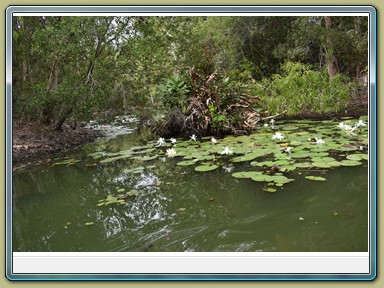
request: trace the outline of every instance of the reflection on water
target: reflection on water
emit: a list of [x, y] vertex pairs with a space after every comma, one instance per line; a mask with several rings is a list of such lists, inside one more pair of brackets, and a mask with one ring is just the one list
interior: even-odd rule
[[[127, 168], [138, 164], [131, 161], [119, 161], [110, 165], [85, 166], [82, 162], [66, 166], [45, 166], [14, 173], [13, 184], [13, 251], [214, 251], [308, 251], [368, 251], [368, 167], [343, 167], [332, 169], [324, 174], [328, 181], [320, 182], [312, 181], [291, 174], [296, 180], [275, 193], [267, 193], [262, 190], [265, 184], [246, 179], [235, 179], [223, 169], [205, 173], [194, 172], [193, 168], [176, 166], [176, 160], [168, 159], [165, 163], [158, 160], [148, 162], [141, 174], [129, 174], [122, 171]], [[135, 133], [84, 147], [82, 157], [98, 148], [121, 149], [141, 144]], [[126, 192], [136, 188], [140, 196], [127, 198], [125, 205], [96, 206], [110, 194], [117, 195], [123, 187]], [[232, 173], [246, 168], [248, 164], [234, 165]]]

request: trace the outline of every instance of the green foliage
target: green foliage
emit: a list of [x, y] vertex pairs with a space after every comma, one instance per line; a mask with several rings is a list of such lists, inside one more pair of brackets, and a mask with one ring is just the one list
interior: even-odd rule
[[[327, 36], [333, 41], [332, 51], [337, 57], [342, 75], [361, 77], [367, 64], [367, 17], [332, 17], [332, 28], [328, 32], [321, 17], [231, 17], [173, 16], [151, 17], [144, 16], [110, 17], [19, 17], [13, 17], [13, 115], [18, 118], [57, 120], [71, 111], [71, 117], [80, 120], [90, 119], [94, 112], [110, 109], [122, 109], [128, 112], [146, 110], [141, 113], [157, 115], [156, 109], [180, 110], [187, 116], [193, 112], [189, 107], [197, 98], [203, 105], [210, 99], [210, 103], [198, 109], [201, 117], [208, 117], [211, 128], [225, 127], [229, 131], [238, 129], [247, 117], [238, 104], [247, 102], [249, 97], [241, 94], [260, 95], [271, 113], [290, 108], [288, 113], [293, 114], [303, 108], [324, 112], [342, 109], [346, 103], [349, 86], [344, 84], [348, 79], [339, 75], [328, 82], [325, 69]], [[199, 74], [196, 79], [186, 72], [191, 66]], [[253, 103], [249, 113], [259, 113], [261, 108]], [[304, 63], [291, 65], [288, 61]], [[207, 81], [212, 74], [214, 79]], [[261, 81], [259, 87], [256, 81]]]
[[286, 62], [282, 67], [282, 75], [276, 74], [269, 78], [264, 78], [261, 84], [253, 86], [253, 92], [262, 97], [265, 106], [271, 114], [279, 113], [286, 111], [287, 115], [292, 115], [300, 113], [304, 108], [314, 112], [335, 112], [344, 109], [348, 102], [350, 97], [350, 85], [347, 78], [339, 74], [330, 81], [328, 79], [328, 75], [326, 71], [317, 71], [311, 70], [311, 66], [300, 63]]
[[187, 108], [187, 102], [188, 98], [187, 98], [190, 88], [184, 80], [178, 75], [176, 76], [170, 77], [167, 81], [165, 85], [160, 85], [158, 89], [159, 89], [158, 93], [162, 98], [163, 104], [168, 108], [172, 110], [176, 108], [185, 113]]

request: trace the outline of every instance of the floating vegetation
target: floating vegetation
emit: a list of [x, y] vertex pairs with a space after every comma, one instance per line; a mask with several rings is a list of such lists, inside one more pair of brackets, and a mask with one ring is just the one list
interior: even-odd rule
[[[238, 136], [232, 135], [212, 140], [212, 136], [200, 137], [190, 135], [184, 139], [162, 139], [150, 141], [143, 146], [132, 147], [126, 150], [115, 152], [99, 151], [89, 154], [90, 162], [94, 165], [103, 164], [104, 166], [115, 165], [116, 161], [123, 161], [127, 168], [121, 172], [128, 174], [139, 174], [151, 167], [158, 169], [164, 161], [174, 163], [178, 173], [190, 173], [192, 166], [192, 171], [201, 172], [209, 172], [221, 167], [220, 171], [231, 172], [233, 177], [239, 179], [247, 179], [257, 182], [263, 182], [280, 187], [292, 181], [304, 171], [316, 171], [320, 170], [324, 173], [330, 169], [336, 169], [341, 166], [357, 166], [368, 160], [368, 125], [366, 116], [359, 119], [344, 119], [343, 122], [327, 121], [278, 121], [266, 126], [260, 126], [253, 134]], [[107, 205], [113, 203], [124, 203], [124, 199], [110, 196], [99, 205]], [[79, 160], [74, 159], [66, 159], [53, 165], [77, 163]], [[307, 180], [324, 181], [324, 177], [310, 176], [304, 176]], [[277, 188], [267, 187], [264, 191], [271, 192]], [[226, 168], [231, 164], [231, 169]], [[293, 178], [292, 173], [297, 173]]]
[[72, 158], [68, 159], [66, 159], [60, 162], [53, 163], [53, 166], [60, 165], [72, 165], [78, 162], [80, 162], [80, 160]]
[[310, 180], [319, 181], [326, 181], [326, 178], [318, 176], [306, 176], [305, 178]]
[[195, 169], [195, 171], [201, 172], [205, 172], [212, 171], [218, 168], [218, 166], [216, 165], [199, 165], [201, 166], [197, 166]]
[[[126, 202], [125, 198], [131, 197], [135, 197], [139, 196], [139, 191], [138, 191], [134, 189], [124, 194], [119, 194], [115, 196], [114, 196], [110, 194], [104, 199], [98, 201], [100, 202], [96, 205], [99, 206], [107, 206], [113, 204], [125, 204]], [[120, 189], [117, 191], [121, 191]]]

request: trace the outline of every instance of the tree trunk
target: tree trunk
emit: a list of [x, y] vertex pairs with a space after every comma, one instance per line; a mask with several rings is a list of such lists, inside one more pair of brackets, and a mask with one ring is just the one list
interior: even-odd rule
[[67, 118], [69, 117], [73, 110], [73, 107], [72, 107], [68, 109], [63, 113], [63, 115], [62, 116], [56, 124], [54, 129], [57, 131], [62, 131], [62, 126]]
[[59, 68], [57, 62], [54, 62], [51, 67], [50, 72], [50, 74], [46, 88], [47, 94], [47, 100], [42, 110], [42, 123], [47, 124], [45, 125], [50, 125], [54, 117], [52, 109], [53, 109], [52, 104], [50, 100], [50, 96], [52, 91], [57, 91], [58, 89], [58, 84]]
[[338, 62], [333, 50], [333, 42], [331, 36], [331, 25], [332, 27], [331, 21], [331, 17], [329, 16], [325, 16], [324, 18], [325, 22], [325, 26], [327, 31], [326, 42], [326, 47], [325, 47], [327, 63], [329, 78], [330, 81], [334, 77], [339, 73], [339, 67]]

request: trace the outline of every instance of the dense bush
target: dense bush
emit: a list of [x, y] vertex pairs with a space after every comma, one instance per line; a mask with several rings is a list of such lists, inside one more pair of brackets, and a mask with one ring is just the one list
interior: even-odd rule
[[336, 112], [345, 108], [350, 98], [351, 90], [351, 84], [345, 76], [339, 74], [330, 80], [326, 71], [319, 71], [311, 70], [311, 66], [300, 63], [287, 62], [281, 67], [282, 74], [274, 75], [269, 78], [264, 78], [261, 83], [254, 85], [252, 89], [253, 93], [261, 97], [266, 108], [271, 114], [280, 113], [284, 111], [288, 115], [293, 115], [299, 113], [304, 109], [319, 113]]

